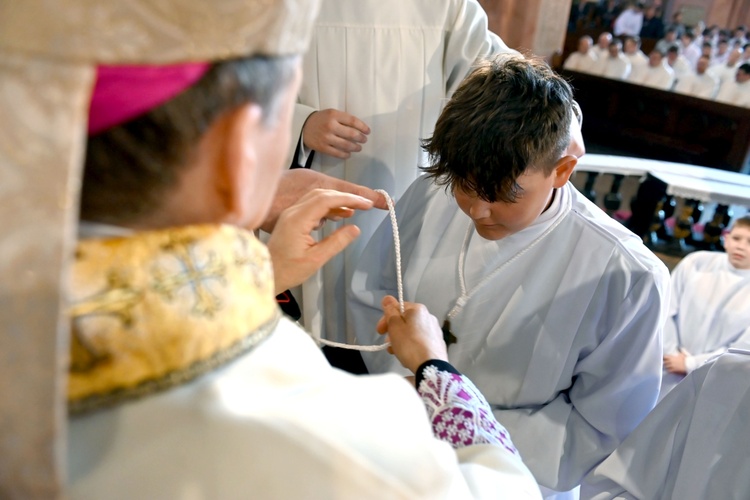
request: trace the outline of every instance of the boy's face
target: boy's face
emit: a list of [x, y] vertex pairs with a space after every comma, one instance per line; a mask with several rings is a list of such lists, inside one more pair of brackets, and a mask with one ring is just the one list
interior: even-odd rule
[[474, 193], [468, 193], [456, 187], [453, 191], [456, 201], [462, 211], [471, 218], [479, 235], [486, 240], [499, 240], [516, 233], [531, 225], [547, 207], [551, 199], [556, 179], [554, 174], [546, 176], [544, 172], [535, 170], [528, 170], [516, 180], [522, 191], [514, 203], [498, 202], [491, 203], [483, 200]]
[[730, 264], [737, 269], [741, 269], [745, 270], [750, 269], [750, 228], [743, 226], [735, 226], [725, 238], [724, 246], [729, 260]]
[[547, 175], [541, 170], [529, 168], [515, 181], [522, 189], [514, 203], [498, 202], [491, 203], [483, 200], [471, 192], [466, 192], [458, 188], [453, 188], [453, 194], [460, 209], [471, 218], [479, 235], [486, 240], [499, 240], [523, 230], [534, 222], [547, 208], [552, 199], [553, 189], [562, 187], [568, 180], [576, 164], [577, 159], [585, 154], [585, 148], [581, 132], [581, 122], [574, 118], [570, 124], [570, 144], [551, 174]]

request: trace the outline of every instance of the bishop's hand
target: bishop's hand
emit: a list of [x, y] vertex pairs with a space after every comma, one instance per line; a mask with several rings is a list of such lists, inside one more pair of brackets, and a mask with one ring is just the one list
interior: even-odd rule
[[267, 244], [273, 265], [276, 294], [300, 284], [311, 276], [335, 255], [341, 251], [359, 236], [360, 230], [356, 225], [344, 225], [319, 242], [310, 234], [327, 219], [337, 219], [349, 217], [357, 210], [366, 210], [373, 207], [373, 201], [357, 195], [330, 190], [316, 189], [306, 195], [296, 204], [284, 211], [279, 218]]
[[371, 200], [376, 208], [387, 209], [386, 202], [384, 196], [367, 187], [352, 183], [309, 169], [298, 168], [288, 170], [283, 173], [270, 210], [261, 228], [268, 233], [272, 233], [280, 215], [283, 211], [300, 202], [305, 195], [315, 189], [325, 189], [354, 194]]
[[387, 334], [391, 344], [389, 352], [395, 355], [404, 367], [415, 373], [421, 364], [432, 359], [447, 361], [447, 348], [443, 338], [443, 333], [437, 319], [427, 309], [423, 304], [405, 302], [402, 316], [398, 302], [394, 296], [385, 296], [381, 304], [385, 313], [377, 325], [377, 331], [381, 334]]

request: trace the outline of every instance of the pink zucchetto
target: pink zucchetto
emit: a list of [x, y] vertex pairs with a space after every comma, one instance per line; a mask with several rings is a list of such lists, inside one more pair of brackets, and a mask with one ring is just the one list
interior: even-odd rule
[[169, 100], [198, 81], [212, 66], [208, 63], [188, 63], [158, 66], [154, 65], [133, 65], [99, 66], [90, 105], [88, 127], [88, 135], [94, 135], [144, 114]]

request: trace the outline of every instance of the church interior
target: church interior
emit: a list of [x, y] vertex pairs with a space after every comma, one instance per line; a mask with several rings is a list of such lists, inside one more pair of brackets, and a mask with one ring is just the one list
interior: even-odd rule
[[[227, 349], [225, 345], [176, 372], [169, 372], [157, 381], [134, 382], [136, 409], [132, 413], [105, 413], [106, 417], [94, 422], [81, 434], [77, 434], [84, 425], [71, 426], [77, 415], [73, 415], [65, 377], [75, 377], [78, 367], [69, 361], [84, 350], [86, 356], [107, 344], [94, 333], [87, 342], [80, 339], [75, 331], [80, 310], [68, 303], [68, 282], [72, 267], [87, 258], [79, 225], [79, 196], [89, 161], [85, 149], [97, 135], [86, 131], [87, 112], [97, 85], [97, 67], [153, 66], [155, 67], [195, 63], [190, 58], [198, 54], [201, 63], [188, 69], [199, 73], [166, 100], [144, 106], [140, 113], [150, 113], [165, 102], [189, 106], [173, 97], [186, 89], [195, 90], [196, 81], [202, 82], [205, 75], [213, 76], [212, 69], [206, 69], [215, 62], [250, 56], [271, 59], [298, 55], [300, 68], [319, 69], [305, 57], [314, 58], [299, 48], [317, 36], [338, 47], [340, 27], [331, 28], [338, 20], [336, 9], [329, 6], [350, 0], [217, 0], [217, 5], [227, 3], [226, 12], [213, 7], [212, 2], [186, 0], [184, 9], [173, 0], [152, 3], [137, 0], [130, 7], [127, 1], [115, 0], [109, 6], [102, 1], [102, 8], [88, 10], [89, 0], [70, 0], [72, 14], [67, 27], [49, 15], [50, 3], [43, 0], [30, 0], [26, 7], [21, 7], [22, 0], [9, 0], [8, 6], [0, 5], [0, 117], [6, 122], [0, 138], [0, 204], [2, 204], [7, 236], [0, 241], [0, 273], [5, 276], [0, 284], [0, 498], [97, 498], [109, 485], [104, 480], [87, 482], [86, 475], [97, 468], [96, 461], [111, 451], [107, 447], [121, 446], [116, 450], [125, 457], [128, 437], [137, 435], [138, 429], [128, 428], [131, 435], [116, 427], [134, 415], [154, 427], [139, 435], [144, 448], [136, 452], [140, 464], [128, 472], [162, 468], [172, 474], [184, 474], [185, 482], [180, 488], [148, 490], [149, 487], [159, 482], [158, 473], [141, 481], [132, 481], [135, 491], [171, 491], [175, 498], [234, 498], [246, 495], [249, 498], [361, 498], [347, 495], [359, 491], [363, 498], [464, 498], [462, 495], [494, 498], [499, 490], [495, 485], [483, 491], [481, 482], [487, 480], [510, 485], [508, 491], [521, 492], [517, 499], [707, 498], [693, 492], [727, 492], [728, 487], [736, 498], [750, 498], [750, 460], [745, 449], [750, 415], [750, 391], [746, 387], [750, 375], [750, 325], [746, 311], [750, 311], [750, 267], [732, 267], [733, 260], [750, 263], [750, 250], [745, 255], [744, 244], [750, 249], [750, 0], [443, 0], [440, 3], [476, 6], [483, 13], [476, 16], [511, 49], [528, 57], [545, 61], [548, 67], [569, 84], [576, 102], [565, 111], [575, 116], [575, 109], [581, 109], [582, 120], [578, 126], [572, 118], [568, 121], [581, 132], [586, 154], [576, 158], [566, 189], [572, 185], [578, 196], [592, 202], [623, 227], [617, 226], [612, 235], [634, 232], [638, 249], [632, 267], [640, 272], [640, 248], [646, 246], [649, 258], [660, 268], [659, 260], [666, 265], [662, 282], [652, 288], [665, 287], [644, 298], [649, 292], [636, 299], [642, 301], [638, 306], [667, 322], [668, 300], [664, 300], [665, 291], [677, 286], [668, 281], [680, 273], [680, 266], [693, 265], [696, 256], [707, 258], [706, 255], [722, 255], [721, 284], [714, 286], [706, 284], [706, 290], [718, 290], [713, 297], [704, 299], [713, 307], [716, 319], [710, 322], [694, 310], [703, 298], [692, 297], [690, 320], [710, 332], [715, 325], [729, 324], [740, 333], [730, 339], [727, 333], [721, 343], [708, 347], [696, 341], [689, 353], [685, 342], [675, 344], [673, 353], [663, 353], [660, 336], [658, 342], [652, 337], [642, 336], [644, 352], [658, 350], [655, 359], [658, 382], [651, 380], [654, 397], [645, 413], [636, 418], [633, 415], [637, 404], [624, 397], [614, 406], [584, 399], [581, 406], [594, 409], [590, 420], [567, 407], [579, 396], [578, 392], [590, 389], [609, 377], [602, 374], [604, 365], [619, 364], [624, 374], [631, 363], [634, 378], [647, 363], [632, 353], [638, 350], [612, 330], [589, 335], [589, 339], [574, 338], [559, 349], [553, 343], [546, 345], [545, 336], [553, 336], [546, 314], [530, 314], [525, 326], [538, 326], [539, 340], [519, 348], [520, 356], [529, 355], [528, 364], [516, 363], [518, 372], [541, 370], [535, 374], [570, 370], [571, 387], [552, 387], [550, 391], [559, 391], [549, 398], [527, 397], [531, 384], [522, 382], [501, 396], [526, 398], [519, 406], [508, 409], [480, 392], [494, 383], [493, 377], [474, 366], [473, 359], [462, 366], [450, 366], [451, 358], [475, 348], [478, 359], [489, 349], [504, 345], [505, 339], [487, 337], [473, 344], [459, 337], [457, 341], [450, 327], [459, 325], [451, 311], [458, 311], [458, 315], [474, 291], [497, 276], [504, 263], [484, 275], [474, 268], [474, 277], [479, 283], [468, 291], [463, 266], [466, 253], [483, 256], [484, 248], [470, 247], [471, 223], [460, 250], [456, 282], [445, 280], [461, 290], [452, 299], [453, 309], [442, 300], [435, 299], [437, 307], [446, 307], [448, 314], [436, 318], [446, 340], [444, 359], [428, 355], [412, 368], [400, 362], [411, 372], [407, 378], [411, 385], [410, 391], [393, 391], [399, 398], [399, 407], [367, 409], [381, 399], [368, 400], [354, 389], [351, 401], [364, 406], [353, 409], [351, 415], [360, 415], [373, 432], [364, 438], [367, 433], [347, 427], [356, 418], [345, 412], [320, 426], [328, 431], [314, 430], [318, 418], [316, 403], [347, 406], [349, 403], [314, 386], [319, 379], [308, 379], [305, 372], [331, 369], [331, 366], [359, 375], [379, 372], [370, 368], [370, 353], [356, 356], [357, 370], [347, 369], [348, 360], [336, 365], [336, 350], [318, 349], [326, 354], [328, 361], [322, 355], [306, 364], [308, 351], [319, 354], [317, 349], [325, 343], [327, 327], [323, 304], [332, 310], [344, 308], [351, 299], [351, 290], [343, 290], [356, 279], [365, 240], [350, 263], [349, 254], [327, 259], [344, 269], [333, 280], [321, 261], [304, 279], [273, 291], [273, 281], [282, 273], [275, 269], [274, 254], [266, 252], [265, 226], [241, 227], [239, 234], [226, 248], [242, 248], [252, 239], [248, 255], [225, 257], [230, 264], [214, 261], [213, 250], [203, 253], [214, 274], [207, 277], [193, 264], [189, 246], [195, 237], [188, 231], [189, 236], [177, 242], [165, 237], [158, 250], [180, 257], [171, 266], [185, 266], [185, 282], [170, 281], [162, 298], [164, 302], [178, 302], [184, 297], [173, 291], [188, 288], [197, 298], [212, 305], [199, 311], [202, 322], [226, 304], [234, 305], [231, 298], [213, 299], [210, 286], [202, 286], [213, 279], [211, 286], [225, 286], [225, 269], [241, 269], [245, 265], [252, 269], [248, 295], [268, 295], [263, 306], [263, 321], [252, 319], [254, 332], [272, 337], [279, 324], [295, 331], [305, 331], [316, 341], [316, 346], [305, 335], [301, 354], [280, 349], [280, 366], [288, 361], [284, 356], [291, 353], [289, 364], [295, 364], [296, 371], [285, 372], [271, 362], [263, 364], [257, 371], [254, 367], [239, 375], [224, 368], [231, 368], [235, 358], [246, 364], [255, 355], [256, 340], [244, 337]], [[304, 76], [291, 76], [288, 79], [315, 97], [304, 103], [303, 90], [295, 100], [289, 100], [287, 107], [272, 108], [292, 126], [291, 169], [284, 165], [284, 173], [300, 170], [316, 171], [363, 185], [374, 179], [372, 187], [377, 190], [389, 167], [379, 157], [369, 174], [351, 178], [341, 174], [348, 156], [356, 157], [360, 150], [368, 151], [365, 142], [376, 135], [377, 126], [388, 129], [388, 115], [403, 111], [402, 108], [388, 113], [372, 113], [372, 135], [367, 125], [357, 125], [363, 138], [346, 153], [325, 154], [305, 141], [311, 115], [320, 118], [324, 98], [333, 96], [341, 108], [353, 100], [351, 96], [336, 95], [338, 87], [305, 83]], [[459, 454], [457, 460], [444, 442], [436, 444], [433, 434], [447, 434], [446, 412], [436, 417], [438, 410], [428, 406], [441, 397], [451, 397], [453, 415], [470, 414], [478, 429], [476, 440], [466, 439], [467, 447], [479, 445], [478, 450], [501, 448], [504, 454], [497, 461], [489, 451], [486, 470], [471, 475], [471, 466], [484, 462], [479, 452]], [[519, 456], [530, 456], [543, 446], [520, 437], [514, 448], [499, 416], [503, 410], [518, 412], [511, 415], [507, 426], [512, 438], [515, 425], [523, 427], [522, 416], [532, 416], [546, 406], [557, 405], [555, 412], [524, 428], [531, 435], [546, 425], [580, 425], [586, 427], [582, 443], [567, 444], [565, 431], [543, 445], [560, 446], [559, 456], [535, 456], [524, 464]], [[130, 312], [122, 313], [123, 304], [137, 303], [147, 293], [127, 287], [128, 273], [109, 272], [103, 280], [110, 305], [96, 310], [96, 304], [80, 314], [84, 319], [107, 313], [116, 318], [125, 333], [116, 344], [126, 350], [143, 341], [131, 328]], [[258, 412], [260, 420], [271, 418], [251, 433], [236, 431], [240, 437], [235, 444], [233, 434], [218, 436], [214, 427], [210, 427], [214, 418], [235, 431], [235, 416], [256, 416], [251, 404], [235, 396], [245, 390], [241, 384], [258, 376], [260, 400], [276, 402], [290, 396], [292, 402], [279, 415], [272, 410]], [[254, 475], [262, 493], [233, 490], [225, 485], [231, 474], [221, 469], [231, 470], [248, 457], [236, 449], [244, 439], [264, 443], [263, 450], [251, 450], [253, 462], [246, 465], [255, 469]], [[356, 211], [339, 204], [307, 227], [305, 245], [313, 233], [319, 237]], [[556, 460], [565, 460], [567, 452], [582, 456], [578, 465], [586, 471], [571, 482], [557, 477], [558, 471], [537, 473]], [[559, 293], [576, 306], [585, 299], [607, 308], [607, 290], [601, 291], [596, 280], [580, 278], [586, 297], [580, 299], [574, 295], [578, 292]], [[638, 421], [619, 442], [594, 427], [603, 422], [602, 427], [617, 427], [599, 415], [621, 414]], [[637, 314], [625, 318], [612, 310], [600, 311], [601, 315], [571, 307], [570, 317], [579, 314], [579, 321], [627, 322], [630, 327], [641, 321]], [[151, 392], [170, 394], [177, 403], [158, 415], [138, 414], [137, 405], [151, 397]], [[411, 474], [406, 459], [389, 461], [378, 451], [380, 446], [389, 452], [407, 442], [414, 442], [415, 455], [404, 454], [425, 468]], [[285, 462], [311, 461], [309, 476], [273, 481]], [[93, 440], [86, 461], [69, 457], [69, 434]], [[418, 396], [425, 402], [429, 422], [427, 431], [415, 424], [415, 431], [408, 427], [424, 417], [424, 407], [413, 397], [415, 380], [418, 390], [421, 382], [428, 380], [435, 394]], [[86, 23], [113, 23], [113, 35], [98, 33], [75, 38], [65, 31], [75, 27], [83, 31]], [[328, 4], [331, 26], [316, 24], [295, 8], [318, 13], [318, 4]], [[237, 16], [236, 32], [222, 33], [222, 21], [214, 25], [204, 19], [212, 20], [217, 11]], [[173, 448], [168, 455], [175, 461], [157, 463], [162, 455], [148, 454], [160, 447], [159, 433], [170, 434]], [[326, 441], [325, 432], [339, 434], [356, 442], [356, 453], [339, 455], [337, 447], [344, 440]], [[435, 295], [445, 292], [440, 280], [429, 276], [409, 291], [435, 291]], [[215, 153], [219, 148], [212, 149], [215, 143], [200, 143], [203, 150], [223, 159], [256, 157], [236, 154], [240, 148]], [[190, 442], [195, 455], [202, 455], [205, 444], [205, 460], [197, 466], [180, 453], [180, 440]], [[673, 394], [659, 393], [660, 386], [672, 375], [689, 381]], [[360, 65], [352, 49], [347, 53], [344, 47], [339, 55], [355, 71], [376, 66], [372, 61]], [[285, 413], [300, 413], [310, 403], [310, 425], [284, 422]], [[213, 349], [223, 339], [198, 340], [186, 350], [197, 358], [196, 351]], [[107, 364], [112, 359], [108, 354], [89, 356], [82, 371]], [[137, 113], [116, 123], [114, 137], [122, 129], [141, 127]], [[243, 9], [246, 4], [256, 9], [275, 9], [283, 3], [284, 13], [264, 16], [265, 11], [250, 17]], [[347, 333], [354, 321], [342, 313], [335, 320], [350, 344], [353, 337]], [[396, 201], [408, 190], [394, 174], [389, 190]], [[102, 460], [107, 474], [119, 480], [117, 457]], [[439, 112], [429, 115], [450, 100], [450, 94], [434, 98], [442, 104], [418, 112], [437, 120]], [[405, 416], [403, 429], [391, 421], [381, 429], [377, 418], [384, 416], [400, 419], [402, 408]], [[611, 445], [608, 456], [589, 460], [587, 450]], [[282, 147], [274, 153], [264, 150], [263, 160], [275, 161], [287, 152]], [[358, 469], [364, 462], [362, 476], [349, 481], [342, 480], [349, 473], [348, 468]], [[209, 119], [200, 133], [196, 133], [195, 142], [204, 135], [215, 137]], [[565, 317], [564, 307], [550, 306], [545, 296], [539, 299], [540, 307], [548, 307]], [[148, 124], [136, 139], [157, 141]], [[510, 297], [508, 307], [531, 308], [514, 294]], [[210, 459], [218, 449], [232, 449], [237, 455], [230, 454], [220, 460]], [[536, 349], [560, 364], [549, 367], [540, 358], [534, 358]], [[165, 312], [174, 321], [188, 323], [188, 314]], [[398, 263], [398, 291], [402, 292], [401, 251], [396, 249]], [[290, 320], [280, 297], [293, 304], [296, 316]], [[159, 353], [147, 357], [148, 363], [160, 363], [171, 356]], [[377, 85], [362, 91], [389, 96], [386, 87]], [[31, 4], [45, 12], [45, 20], [37, 25]], [[305, 193], [323, 181], [313, 178], [297, 191]], [[118, 17], [134, 17], [133, 26], [140, 24], [148, 26], [142, 33]], [[392, 55], [384, 58], [388, 70], [398, 67], [398, 58]], [[284, 34], [280, 19], [291, 18], [292, 34]], [[588, 271], [586, 264], [570, 272], [573, 281]], [[649, 491], [663, 491], [665, 484], [676, 495], [650, 496]], [[54, 77], [59, 84], [46, 94], [45, 79]], [[193, 427], [180, 433], [177, 423], [182, 417]], [[628, 276], [613, 285], [636, 288]], [[714, 430], [718, 438], [712, 441], [697, 428]], [[660, 72], [667, 83], [654, 83], [650, 73]], [[105, 235], [107, 238], [130, 238], [130, 231]], [[380, 480], [383, 470], [398, 469], [392, 478]], [[257, 199], [268, 198], [268, 209], [272, 195], [256, 188]], [[399, 303], [382, 307], [395, 311], [399, 305], [405, 318], [403, 296]], [[234, 122], [220, 120], [223, 130], [234, 130]], [[159, 275], [156, 282], [168, 282], [153, 265], [147, 270]], [[556, 295], [537, 283], [528, 289]], [[325, 45], [321, 42], [314, 56], [322, 61]], [[376, 323], [379, 334], [387, 332], [388, 322]], [[128, 490], [113, 492], [113, 498], [128, 498]], [[184, 185], [176, 177], [165, 183], [171, 187]], [[343, 393], [355, 385], [347, 378], [342, 384]], [[603, 356], [597, 349], [608, 342], [610, 351]], [[564, 361], [564, 349], [580, 350]], [[656, 472], [649, 474], [650, 466], [654, 471], [665, 471], [661, 486]], [[356, 193], [367, 210], [374, 204]], [[114, 388], [115, 401], [120, 394], [133, 389]], [[231, 383], [216, 381], [230, 371]], [[236, 201], [238, 213], [251, 203]], [[313, 387], [311, 397], [293, 399]], [[327, 286], [337, 292], [333, 301], [327, 296]], [[20, 105], [25, 100], [36, 103], [30, 110]], [[477, 379], [464, 386], [464, 373]], [[177, 43], [169, 40], [173, 33], [183, 33]], [[340, 381], [327, 372], [320, 380]], [[209, 184], [198, 176], [189, 178], [197, 184]], [[463, 466], [462, 460], [468, 460], [468, 472], [456, 471]], [[628, 306], [633, 297], [615, 297]], [[723, 422], [713, 409], [726, 410]], [[434, 75], [425, 70], [426, 88]], [[248, 110], [246, 124], [257, 124]], [[68, 466], [79, 476], [70, 481]], [[327, 492], [321, 496], [312, 493], [318, 487]], [[113, 41], [116, 36], [130, 39], [125, 43]], [[302, 452], [298, 442], [310, 441]], [[544, 211], [554, 202], [563, 203], [553, 196]], [[320, 184], [337, 190], [340, 184]], [[87, 46], [102, 43], [101, 51]], [[154, 27], [164, 21], [163, 33]], [[68, 488], [75, 485], [74, 496], [69, 496]], [[412, 97], [423, 90], [404, 92]], [[412, 101], [403, 108], [420, 107]], [[374, 280], [369, 274], [364, 280], [368, 285]], [[277, 135], [258, 147], [267, 147]], [[276, 213], [272, 225], [283, 219]], [[732, 435], [738, 436], [738, 446], [732, 443]], [[239, 199], [234, 190], [221, 188]], [[492, 301], [483, 299], [488, 312]], [[277, 442], [275, 433], [287, 434]], [[459, 384], [453, 395], [450, 383]], [[416, 408], [417, 419], [407, 413]], [[224, 188], [230, 176], [221, 177]], [[650, 324], [631, 328], [647, 330]], [[693, 281], [696, 289], [706, 282]], [[154, 288], [153, 279], [143, 289]], [[34, 25], [28, 32], [19, 26]], [[636, 52], [625, 50], [629, 42]], [[469, 75], [469, 63], [461, 68]], [[197, 227], [207, 220], [189, 223]], [[222, 412], [231, 412], [231, 418], [224, 418]], [[445, 473], [443, 482], [433, 479]], [[367, 235], [377, 234], [375, 225]], [[694, 453], [695, 461], [683, 457]], [[269, 33], [268, 40], [256, 33]], [[199, 33], [193, 41], [187, 34]], [[196, 203], [196, 211], [207, 205]], [[613, 254], [621, 250], [615, 242]], [[394, 150], [404, 150], [402, 145], [393, 146]], [[313, 484], [308, 492], [303, 483]], [[294, 492], [290, 497], [277, 492]], [[520, 250], [508, 262], [526, 251]], [[447, 373], [446, 378], [429, 379]], [[366, 470], [374, 456], [372, 470]], [[397, 0], [409, 5], [413, 0]], [[70, 44], [60, 42], [70, 36]], [[119, 401], [111, 406], [119, 411]], [[676, 328], [672, 333], [681, 341]], [[621, 348], [628, 355], [618, 356]], [[376, 493], [383, 487], [384, 497]], [[611, 434], [623, 433], [620, 427]], [[109, 412], [108, 402], [101, 406]], [[635, 480], [626, 473], [634, 471]], [[530, 248], [547, 233], [532, 242]], [[265, 337], [256, 343], [262, 347]], [[277, 385], [284, 389], [273, 393]], [[621, 464], [630, 461], [630, 469]], [[457, 269], [451, 260], [450, 270]], [[187, 408], [188, 416], [179, 413]], [[380, 307], [382, 296], [374, 307]], [[593, 368], [586, 364], [592, 358]], [[210, 405], [201, 401], [213, 399]], [[595, 260], [591, 267], [602, 264]], [[197, 112], [183, 116], [199, 116]], [[123, 399], [130, 405], [129, 395]], [[624, 262], [632, 255], [621, 257]], [[172, 115], [165, 114], [168, 123]], [[278, 138], [288, 131], [278, 132]], [[263, 455], [268, 452], [268, 464]], [[527, 292], [523, 285], [517, 289]], [[558, 472], [566, 471], [564, 464]], [[406, 252], [405, 263], [411, 254]], [[606, 334], [613, 336], [602, 341]], [[731, 252], [726, 252], [729, 241]]]
[[[601, 2], [581, 0], [570, 2], [541, 1], [523, 2], [480, 0], [489, 17], [490, 28], [501, 34], [511, 47], [547, 58], [552, 65], [564, 73], [573, 86], [585, 116], [583, 130], [587, 154], [622, 156], [621, 164], [627, 165], [629, 157], [694, 165], [748, 175], [750, 169], [750, 111], [741, 106], [716, 104], [707, 99], [688, 96], [675, 92], [676, 82], [669, 90], [657, 90], [588, 72], [567, 71], [562, 63], [574, 52], [581, 37], [590, 36], [595, 43], [603, 32], [612, 31], [614, 17], [607, 17], [606, 9], [623, 11], [626, 2]], [[711, 237], [704, 241], [703, 232], [707, 223], [712, 235], [717, 223], [724, 232], [733, 217], [740, 217], [748, 212], [748, 202], [742, 197], [716, 200], [704, 191], [700, 199], [665, 196], [666, 213], [656, 210], [653, 221], [636, 222], [628, 227], [641, 234], [671, 270], [685, 253], [698, 249], [715, 249], [720, 243]], [[678, 14], [681, 25], [696, 32], [707, 27], [725, 28], [727, 36], [737, 27], [750, 24], [750, 2], [725, 0], [642, 2], [646, 12], [653, 7], [662, 24], [660, 38], [640, 36], [640, 50], [648, 55]], [[636, 168], [631, 175], [579, 170], [573, 179], [575, 185], [591, 194], [598, 204], [619, 220], [626, 222], [632, 215], [631, 206], [645, 173]], [[674, 237], [673, 228], [683, 214], [683, 227], [689, 219], [692, 226], [688, 233]], [[653, 231], [647, 226], [660, 217], [667, 222]], [[740, 187], [749, 188], [745, 179], [733, 177]], [[657, 205], [649, 201], [649, 209]]]

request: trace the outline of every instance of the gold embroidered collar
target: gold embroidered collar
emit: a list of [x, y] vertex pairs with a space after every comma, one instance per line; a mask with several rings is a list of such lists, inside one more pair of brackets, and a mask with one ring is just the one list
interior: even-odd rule
[[273, 274], [267, 249], [250, 233], [231, 226], [192, 226], [160, 231], [140, 232], [131, 237], [81, 240], [77, 248], [71, 277], [70, 308], [72, 331], [68, 392], [69, 411], [79, 413], [149, 394], [190, 380], [228, 362], [260, 342], [272, 332], [280, 316], [273, 292]]

